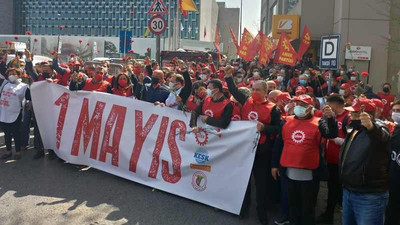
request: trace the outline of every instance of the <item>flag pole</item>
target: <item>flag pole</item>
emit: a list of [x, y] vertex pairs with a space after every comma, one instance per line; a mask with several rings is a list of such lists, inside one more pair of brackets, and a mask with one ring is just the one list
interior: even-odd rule
[[181, 48], [180, 47], [180, 33], [181, 29], [180, 24], [180, 18], [179, 13], [180, 9], [178, 1], [179, 2], [178, 0], [177, 2], [176, 18], [177, 22], [176, 26], [177, 28], [177, 39], [176, 37], [177, 43], [177, 49]]
[[168, 15], [168, 49], [170, 52], [171, 48], [171, 31], [172, 33], [171, 28], [171, 0], [169, 0]]

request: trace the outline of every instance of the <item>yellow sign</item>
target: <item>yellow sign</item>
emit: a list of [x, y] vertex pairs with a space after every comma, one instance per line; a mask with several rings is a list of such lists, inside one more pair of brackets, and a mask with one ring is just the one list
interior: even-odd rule
[[280, 34], [283, 32], [287, 33], [289, 39], [298, 39], [299, 37], [299, 29], [300, 15], [273, 15], [272, 25], [272, 35], [273, 39], [278, 39], [280, 38]]

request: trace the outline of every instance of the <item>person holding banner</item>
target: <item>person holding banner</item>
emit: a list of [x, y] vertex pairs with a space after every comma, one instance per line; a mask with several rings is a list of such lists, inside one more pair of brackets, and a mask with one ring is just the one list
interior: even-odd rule
[[186, 110], [190, 112], [194, 111], [197, 106], [201, 104], [201, 103], [207, 95], [206, 90], [207, 90], [207, 86], [201, 81], [197, 81], [192, 84], [192, 92], [185, 104], [186, 108]]
[[22, 71], [17, 68], [9, 68], [6, 73], [7, 80], [3, 79], [0, 80], [0, 126], [4, 132], [4, 136], [6, 147], [7, 152], [0, 158], [5, 159], [9, 159], [12, 155], [12, 138], [14, 138], [15, 146], [15, 152], [16, 150], [15, 159], [17, 160], [21, 158], [21, 140], [22, 136], [20, 128], [21, 124], [22, 114], [22, 103], [24, 99], [31, 100], [30, 93], [28, 85], [21, 82]]
[[112, 88], [110, 83], [104, 80], [103, 79], [106, 72], [106, 70], [102, 67], [97, 67], [96, 70], [95, 77], [93, 78], [89, 78], [83, 73], [76, 73], [71, 77], [71, 81], [69, 85], [69, 89], [72, 91], [82, 90], [87, 91], [94, 91], [112, 93]]
[[194, 133], [198, 132], [197, 121], [198, 118], [201, 114], [201, 121], [206, 124], [216, 127], [224, 129], [228, 127], [231, 121], [233, 107], [229, 99], [226, 98], [223, 92], [223, 86], [221, 81], [217, 79], [214, 79], [209, 81], [207, 88], [207, 96], [201, 104], [192, 112], [190, 124]]
[[[315, 209], [319, 187], [320, 180], [325, 177], [326, 163], [324, 163], [320, 148], [322, 138], [335, 138], [338, 132], [333, 111], [329, 106], [324, 106], [324, 118], [322, 119], [313, 116], [313, 99], [307, 95], [301, 95], [294, 98], [295, 106], [294, 112], [296, 116], [288, 116], [282, 123], [282, 130], [276, 141], [272, 163], [271, 173], [275, 180], [281, 174], [285, 180], [287, 189], [289, 208], [289, 216], [290, 224], [305, 225], [311, 225], [315, 224]], [[279, 167], [281, 167], [281, 172], [279, 172]]]
[[[252, 84], [252, 92], [250, 97], [247, 96], [240, 92], [234, 83], [232, 76], [233, 69], [230, 65], [225, 68], [225, 78], [230, 92], [235, 99], [243, 106], [241, 112], [241, 119], [244, 120], [257, 121], [257, 128], [261, 135], [258, 145], [253, 170], [253, 174], [256, 186], [257, 212], [259, 221], [263, 224], [268, 224], [267, 209], [267, 194], [271, 195], [273, 183], [272, 177], [268, 171], [271, 169], [270, 162], [271, 162], [272, 148], [275, 135], [279, 133], [281, 120], [281, 113], [278, 107], [267, 99], [268, 87], [266, 82], [262, 80], [256, 81]], [[241, 216], [246, 216], [248, 213], [250, 202], [250, 181], [249, 184], [242, 208]]]
[[112, 93], [116, 95], [127, 97], [134, 97], [133, 94], [133, 85], [129, 77], [126, 73], [120, 73], [116, 78], [116, 83], [115, 81], [112, 89]]
[[157, 102], [166, 104], [165, 103], [165, 102], [169, 95], [169, 87], [164, 84], [165, 83], [164, 76], [164, 72], [161, 70], [155, 70], [152, 72], [151, 83], [144, 83], [144, 79], [138, 79], [138, 82], [135, 88], [136, 97], [140, 100], [141, 100], [152, 103], [156, 103]]

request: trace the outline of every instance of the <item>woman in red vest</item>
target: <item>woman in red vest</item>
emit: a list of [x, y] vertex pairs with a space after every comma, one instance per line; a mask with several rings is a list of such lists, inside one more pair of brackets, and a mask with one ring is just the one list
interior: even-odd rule
[[207, 96], [204, 100], [192, 113], [190, 124], [194, 133], [198, 132], [197, 121], [198, 118], [201, 114], [201, 121], [206, 124], [216, 127], [225, 129], [229, 126], [231, 119], [232, 115], [233, 107], [229, 100], [224, 96], [222, 83], [219, 79], [215, 79], [209, 81], [207, 88]]
[[329, 106], [324, 106], [324, 115], [327, 120], [318, 118], [313, 116], [313, 101], [311, 97], [307, 95], [302, 95], [294, 98], [295, 106], [295, 116], [289, 116], [283, 123], [281, 134], [277, 138], [272, 162], [273, 166], [271, 171], [275, 180], [279, 174], [279, 163], [282, 168], [282, 174], [286, 180], [287, 190], [289, 205], [289, 219], [291, 224], [307, 225], [311, 225], [315, 224], [315, 208], [319, 187], [319, 182], [323, 174], [317, 173], [321, 171], [320, 157], [320, 152], [321, 138], [335, 138], [338, 132], [333, 111]]
[[[266, 82], [262, 80], [256, 81], [252, 84], [252, 92], [250, 97], [246, 96], [240, 92], [234, 83], [232, 76], [233, 69], [230, 65], [225, 68], [225, 80], [226, 80], [229, 90], [234, 98], [241, 104], [243, 105], [241, 112], [241, 120], [257, 121], [257, 128], [261, 135], [257, 148], [253, 169], [253, 173], [256, 185], [257, 212], [259, 220], [263, 224], [268, 224], [267, 211], [267, 195], [271, 198], [279, 194], [272, 193], [272, 185], [279, 185], [275, 182], [274, 182], [270, 173], [268, 172], [271, 168], [270, 161], [271, 163], [272, 148], [275, 136], [280, 131], [281, 115], [279, 108], [274, 104], [268, 101], [266, 97], [268, 91], [268, 87]], [[249, 184], [243, 204], [241, 213], [241, 217], [247, 216], [249, 208], [250, 186]]]
[[129, 77], [126, 73], [121, 73], [116, 77], [116, 81], [118, 82], [114, 82], [114, 86], [112, 89], [112, 93], [116, 95], [128, 97], [132, 97], [133, 95], [133, 85]]

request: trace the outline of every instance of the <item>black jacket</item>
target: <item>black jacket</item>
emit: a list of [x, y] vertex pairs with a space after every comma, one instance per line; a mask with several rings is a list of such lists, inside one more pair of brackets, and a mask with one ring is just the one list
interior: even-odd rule
[[400, 125], [397, 125], [395, 130], [392, 135], [390, 143], [391, 149], [390, 161], [389, 170], [389, 186], [390, 192], [397, 191], [395, 192], [400, 192], [400, 140]]
[[[381, 193], [387, 191], [388, 187], [388, 170], [389, 138], [389, 132], [385, 124], [378, 121], [373, 121], [374, 126], [371, 132], [364, 128], [363, 128], [355, 135], [351, 143], [349, 143], [351, 135], [356, 131], [349, 132], [341, 149], [339, 159], [339, 174], [344, 188], [350, 191], [362, 193]], [[346, 152], [346, 145], [349, 144], [350, 146]]]

